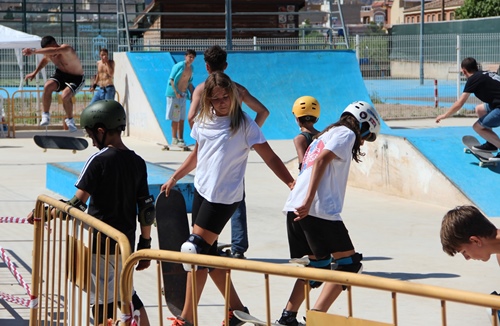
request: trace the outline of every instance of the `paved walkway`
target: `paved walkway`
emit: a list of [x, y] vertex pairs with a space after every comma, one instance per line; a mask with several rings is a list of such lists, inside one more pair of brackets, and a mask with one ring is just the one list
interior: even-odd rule
[[[495, 260], [486, 263], [473, 261], [467, 262], [461, 257], [449, 257], [441, 251], [439, 239], [440, 218], [452, 207], [442, 207], [349, 187], [347, 193], [343, 216], [357, 250], [363, 253], [365, 274], [407, 281], [486, 293], [499, 289], [493, 280], [497, 280], [500, 270]], [[34, 144], [31, 138], [34, 133], [18, 132], [15, 139], [0, 139], [0, 216], [24, 217], [33, 207], [37, 195], [44, 193], [57, 198], [61, 196], [45, 190], [45, 166], [47, 162], [84, 161], [96, 149], [91, 147], [76, 154], [64, 151], [49, 151], [45, 153]], [[250, 156], [246, 177], [247, 204], [249, 223], [250, 248], [246, 255], [251, 259], [280, 263], [287, 262], [288, 253], [285, 218], [281, 211], [288, 191], [253, 151]], [[30, 280], [32, 229], [30, 225], [10, 224], [0, 224], [0, 246], [6, 250], [26, 280]], [[439, 301], [400, 295], [398, 303], [398, 319], [400, 325], [440, 325], [440, 305]], [[354, 289], [354, 316], [385, 322], [391, 322], [391, 294], [365, 289]], [[234, 271], [233, 276], [236, 287], [243, 301], [255, 315], [265, 317], [263, 277]], [[189, 153], [178, 151], [163, 151], [155, 144], [126, 137], [125, 143], [148, 161], [174, 168], [178, 167]], [[200, 325], [219, 325], [223, 317], [223, 299], [209, 280], [199, 308]], [[488, 325], [489, 320], [484, 308], [450, 303], [447, 307], [449, 325]], [[156, 282], [151, 282], [155, 277], [155, 268], [135, 273], [135, 287], [146, 304], [153, 325], [157, 325]], [[294, 280], [271, 277], [272, 317], [277, 318], [285, 304]], [[0, 326], [28, 325], [29, 310], [0, 300]], [[0, 262], [0, 291], [23, 297], [24, 292], [4, 264]], [[285, 162], [295, 157], [292, 141], [270, 141], [271, 146]], [[415, 120], [409, 121], [388, 121], [390, 125], [400, 128], [430, 126], [432, 121]], [[333, 313], [345, 314], [347, 310], [343, 294], [329, 311]], [[226, 227], [220, 238], [222, 242], [230, 242], [230, 228]], [[457, 119], [457, 123], [471, 125], [470, 121]], [[164, 315], [169, 316], [168, 309], [163, 309]], [[443, 122], [453, 123], [451, 119]], [[157, 245], [155, 236], [153, 246]]]

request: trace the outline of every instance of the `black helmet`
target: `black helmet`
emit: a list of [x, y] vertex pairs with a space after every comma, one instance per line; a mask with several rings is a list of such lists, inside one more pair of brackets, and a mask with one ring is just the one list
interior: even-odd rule
[[80, 124], [83, 129], [87, 128], [92, 129], [102, 126], [108, 130], [118, 129], [125, 130], [126, 122], [126, 114], [122, 105], [114, 100], [100, 100], [90, 105], [83, 110], [80, 117]]

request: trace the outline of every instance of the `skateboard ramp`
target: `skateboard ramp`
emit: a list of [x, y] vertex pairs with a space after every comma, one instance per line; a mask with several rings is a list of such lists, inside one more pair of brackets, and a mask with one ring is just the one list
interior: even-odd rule
[[[321, 129], [338, 120], [340, 114], [349, 103], [359, 100], [370, 102], [370, 98], [366, 89], [353, 51], [305, 51], [257, 52], [229, 52], [228, 57], [228, 67], [225, 72], [235, 81], [244, 86], [269, 109], [270, 115], [263, 127], [263, 131], [268, 140], [291, 139], [297, 134], [297, 126], [291, 111], [294, 101], [300, 96], [309, 95], [317, 98], [321, 105], [321, 116], [316, 128]], [[131, 133], [139, 134], [142, 138], [154, 141], [160, 141], [157, 130], [169, 143], [171, 138], [170, 122], [165, 120], [165, 110], [166, 102], [165, 91], [171, 69], [174, 63], [184, 59], [182, 55], [165, 52], [157, 53], [135, 53], [117, 53], [115, 59], [132, 70], [122, 69], [115, 76], [117, 89], [122, 93], [130, 92], [133, 88], [134, 96], [126, 96], [126, 107], [132, 116], [143, 117], [138, 121], [131, 121]], [[193, 83], [197, 85], [208, 77], [203, 59], [203, 54], [199, 53], [193, 64], [194, 70]], [[150, 109], [154, 116], [154, 124], [144, 124], [145, 110]], [[194, 142], [189, 136], [189, 126], [185, 124], [185, 137], [188, 143]], [[120, 81], [133, 80], [133, 86], [120, 85]], [[243, 109], [252, 116], [256, 115], [244, 104]], [[134, 95], [141, 90], [145, 96]], [[388, 128], [384, 123], [383, 129]]]

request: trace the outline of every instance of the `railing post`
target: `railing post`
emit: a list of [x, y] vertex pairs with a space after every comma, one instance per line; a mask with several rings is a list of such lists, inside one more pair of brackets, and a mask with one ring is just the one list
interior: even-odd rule
[[226, 0], [226, 8], [225, 12], [226, 16], [226, 29], [225, 27], [226, 33], [226, 50], [232, 50], [232, 14], [231, 1], [233, 0]]

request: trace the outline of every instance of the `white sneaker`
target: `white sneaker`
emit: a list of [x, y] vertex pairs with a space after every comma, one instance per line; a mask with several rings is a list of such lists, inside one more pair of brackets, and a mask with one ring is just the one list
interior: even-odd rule
[[181, 147], [185, 147], [185, 143], [183, 139], [178, 139], [177, 146]]
[[67, 125], [70, 132], [75, 132], [79, 129], [76, 126], [73, 118], [66, 118], [65, 121], [66, 125]]
[[48, 126], [50, 123], [50, 113], [48, 112], [42, 112], [42, 116], [40, 124], [40, 126]]

